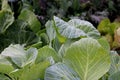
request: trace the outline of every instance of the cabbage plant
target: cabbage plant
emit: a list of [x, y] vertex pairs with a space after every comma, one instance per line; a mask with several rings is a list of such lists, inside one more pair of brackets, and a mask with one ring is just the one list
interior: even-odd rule
[[[119, 74], [120, 76], [120, 56], [118, 56], [117, 52], [113, 51], [110, 51], [110, 47], [107, 41], [103, 38], [101, 38], [99, 31], [89, 22], [84, 20], [76, 19], [72, 19], [68, 21], [65, 21], [55, 16], [54, 15], [53, 20], [49, 20], [45, 25], [46, 28], [44, 30], [40, 30], [40, 24], [36, 17], [36, 15], [30, 10], [26, 8], [23, 8], [17, 20], [15, 19], [14, 18], [13, 13], [9, 6], [7, 2], [7, 0], [2, 0], [2, 6], [0, 12], [0, 19], [1, 21], [0, 26], [0, 30], [1, 44], [3, 40], [7, 45], [7, 47], [1, 52], [0, 57], [0, 80], [118, 80], [120, 79]], [[9, 44], [7, 44], [8, 40]], [[17, 43], [19, 44], [14, 44]]]
[[98, 40], [98, 41], [94, 39], [90, 38], [82, 38], [84, 39], [80, 39], [80, 40], [73, 43], [71, 45], [67, 50], [65, 53], [65, 57], [64, 55], [62, 63], [57, 63], [54, 65], [48, 68], [47, 68], [45, 76], [45, 80], [97, 80], [99, 79], [105, 74], [109, 71], [110, 67], [110, 60], [109, 49], [109, 45], [106, 49], [104, 45], [100, 43], [103, 40]]

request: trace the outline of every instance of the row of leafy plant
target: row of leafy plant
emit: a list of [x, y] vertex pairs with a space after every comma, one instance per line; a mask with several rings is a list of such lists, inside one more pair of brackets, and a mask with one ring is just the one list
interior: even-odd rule
[[40, 21], [41, 21], [42, 25], [44, 25], [47, 20], [51, 18], [55, 15], [63, 18], [67, 20], [71, 18], [74, 18], [75, 17], [91, 21], [91, 22], [95, 24], [94, 25], [98, 24], [101, 20], [107, 17], [112, 21], [114, 21], [114, 19], [118, 18], [120, 14], [119, 7], [120, 9], [120, 1], [118, 0], [98, 0], [100, 1], [92, 0], [8, 0], [10, 5], [11, 5], [12, 9], [15, 13], [15, 17], [17, 17], [19, 15], [20, 11], [22, 8], [22, 6], [27, 7], [31, 10], [33, 10], [35, 14], [36, 14]]
[[101, 25], [105, 22], [104, 21], [99, 25], [98, 30], [89, 22], [84, 20], [76, 19], [72, 19], [67, 22], [55, 16], [54, 16], [52, 20], [47, 21], [45, 25], [46, 29], [41, 29], [41, 25], [33, 11], [29, 10], [28, 7], [23, 6], [19, 16], [15, 19], [14, 14], [9, 5], [7, 0], [1, 0], [2, 4], [0, 14], [0, 47], [1, 51], [0, 58], [0, 80], [119, 80], [120, 78], [120, 55], [119, 57], [116, 51], [111, 51], [110, 48], [108, 41], [103, 37], [99, 34], [101, 33], [107, 34], [112, 31], [108, 30], [113, 30], [113, 33], [110, 33], [110, 35], [114, 35], [114, 31], [118, 31], [117, 35], [119, 40], [119, 27], [113, 26], [115, 27], [112, 27], [110, 22], [107, 20], [109, 24], [111, 27], [104, 26], [107, 28], [105, 28], [107, 32], [104, 32], [103, 26]]

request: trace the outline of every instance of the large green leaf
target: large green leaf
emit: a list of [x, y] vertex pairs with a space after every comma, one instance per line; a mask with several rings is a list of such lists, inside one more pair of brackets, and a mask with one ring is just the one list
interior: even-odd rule
[[31, 30], [33, 30], [36, 34], [40, 29], [41, 25], [36, 16], [33, 12], [27, 9], [23, 9], [20, 14], [19, 17], [19, 19], [26, 21], [30, 26]]
[[0, 73], [4, 73], [7, 74], [13, 70], [14, 70], [14, 69], [11, 63], [6, 59], [2, 56], [0, 54]]
[[35, 60], [37, 56], [37, 50], [35, 48], [31, 48], [26, 51], [25, 52], [24, 47], [18, 44], [17, 45], [13, 45], [11, 44], [8, 48], [4, 49], [4, 51], [0, 54], [6, 57], [12, 58], [11, 59], [13, 62], [14, 63], [19, 67], [23, 67], [27, 65], [27, 64], [34, 63]]
[[48, 46], [44, 46], [44, 47], [39, 49], [38, 51], [38, 55], [36, 60], [36, 64], [37, 63], [41, 62], [45, 60], [49, 57], [53, 57], [53, 59], [57, 62], [60, 60], [55, 50], [52, 48]]
[[58, 63], [48, 68], [47, 69], [45, 73], [45, 76], [44, 80], [80, 80], [80, 79], [76, 73], [77, 72], [75, 72], [70, 68], [64, 64], [62, 63]]
[[69, 38], [77, 38], [81, 36], [86, 36], [86, 35], [82, 30], [78, 29], [71, 25], [70, 25], [66, 22], [57, 17], [54, 16], [54, 18], [55, 24], [58, 29], [59, 33], [63, 36]]
[[103, 49], [105, 48], [101, 46], [97, 40], [89, 38], [84, 38], [72, 44], [70, 48], [67, 49], [69, 50], [67, 50], [64, 58], [64, 62], [74, 70], [76, 71], [79, 76], [81, 80], [97, 80], [101, 77], [109, 70], [110, 66], [110, 57], [108, 51], [105, 50], [107, 49]]
[[96, 38], [100, 37], [100, 33], [98, 31], [90, 22], [78, 19], [73, 19], [69, 21], [68, 24], [75, 27], [80, 29], [80, 30], [84, 31], [84, 33], [88, 36], [86, 37], [91, 37]]
[[54, 16], [54, 18], [55, 24], [57, 28], [59, 33], [63, 36], [69, 38], [77, 38], [83, 36], [91, 37], [96, 38], [97, 38], [101, 35], [100, 34], [97, 30], [98, 29], [95, 29], [93, 25], [90, 23], [86, 21], [77, 19], [73, 19], [68, 22], [66, 22], [57, 17]]
[[108, 50], [108, 47], [104, 48], [106, 47], [104, 45], [99, 43], [97, 40], [90, 38], [84, 38], [74, 43], [72, 43], [70, 47], [66, 50], [64, 56], [65, 54], [63, 61], [63, 63], [56, 64], [50, 67], [46, 70], [45, 79], [46, 80], [97, 80], [101, 78], [107, 71], [108, 73], [108, 71], [110, 67], [110, 58]]

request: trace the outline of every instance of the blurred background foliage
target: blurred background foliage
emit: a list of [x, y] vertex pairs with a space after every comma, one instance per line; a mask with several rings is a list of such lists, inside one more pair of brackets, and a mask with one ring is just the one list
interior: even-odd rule
[[71, 18], [77, 17], [78, 18], [87, 20], [93, 23], [95, 24], [93, 25], [97, 25], [101, 20], [105, 18], [109, 18], [111, 22], [112, 21], [113, 21], [119, 17], [120, 13], [120, 0], [9, 0], [9, 4], [10, 4], [12, 8], [15, 13], [16, 18], [19, 15], [20, 11], [23, 6], [28, 8], [34, 11], [34, 12], [37, 16], [42, 24], [46, 24], [45, 23], [47, 20], [52, 18], [54, 14], [55, 15], [58, 16], [66, 20], [70, 19]]

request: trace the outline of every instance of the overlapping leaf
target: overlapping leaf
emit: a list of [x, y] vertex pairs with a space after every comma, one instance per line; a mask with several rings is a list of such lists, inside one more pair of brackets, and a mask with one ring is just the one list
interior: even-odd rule
[[65, 60], [66, 64], [70, 65], [79, 75], [82, 80], [96, 80], [100, 78], [100, 77], [108, 71], [110, 66], [109, 55], [106, 51], [96, 40], [88, 38], [89, 39], [85, 38], [87, 39], [81, 39], [81, 40], [76, 42], [70, 47], [66, 53]]
[[68, 40], [63, 44], [62, 44], [58, 52], [58, 53], [62, 59], [64, 57], [67, 50], [73, 42], [76, 42], [73, 40]]
[[53, 40], [55, 39], [56, 35], [56, 33], [54, 27], [53, 28], [54, 24], [53, 21], [49, 21], [45, 24], [46, 28], [46, 32], [48, 36], [50, 41], [50, 45], [51, 45]]
[[2, 56], [0, 54], [0, 73], [8, 73], [14, 70], [14, 69], [11, 63], [6, 59]]
[[49, 57], [51, 57], [57, 62], [60, 60], [55, 50], [52, 48], [48, 46], [46, 46], [44, 47], [39, 49], [38, 51], [38, 55], [36, 60], [36, 64], [37, 63], [41, 62], [45, 60]]
[[37, 80], [45, 78], [44, 77], [45, 72], [46, 68], [50, 66], [50, 65], [49, 61], [44, 61], [37, 64], [34, 64], [30, 67], [26, 67], [21, 69], [17, 69], [13, 71], [9, 74], [12, 78], [22, 80]]
[[113, 74], [110, 76], [109, 76], [108, 80], [119, 80], [120, 78], [120, 71], [117, 71], [117, 72]]
[[50, 67], [46, 70], [45, 77], [44, 79], [47, 80], [80, 80], [80, 79], [76, 73], [77, 72], [75, 72], [70, 68], [64, 64], [62, 63], [58, 63]]
[[[58, 80], [97, 80], [99, 79], [109, 70], [110, 66], [110, 59], [108, 49], [110, 48], [105, 48], [105, 46], [100, 44], [97, 40], [90, 38], [84, 38], [72, 44], [71, 45], [66, 51], [64, 55], [64, 57], [63, 62], [66, 66], [59, 64], [54, 65], [51, 67], [47, 69], [46, 74], [46, 78], [44, 79], [48, 80], [47, 79], [53, 80], [51, 79], [56, 80], [57, 80], [58, 77]], [[76, 73], [71, 72], [71, 68], [72, 70]], [[69, 76], [70, 74], [72, 77], [72, 78]], [[69, 69], [66, 69], [67, 68]]]
[[4, 33], [9, 26], [14, 22], [14, 18], [13, 13], [10, 8], [8, 4], [8, 1], [6, 0], [2, 0], [2, 10], [0, 10], [0, 33]]
[[33, 12], [27, 9], [23, 9], [21, 12], [20, 16], [19, 14], [19, 19], [26, 21], [30, 26], [31, 30], [33, 30], [36, 34], [40, 29], [41, 25], [36, 16]]
[[77, 38], [81, 36], [86, 36], [86, 35], [82, 30], [78, 29], [71, 25], [70, 25], [66, 22], [57, 17], [54, 16], [54, 19], [56, 27], [57, 27], [60, 34], [65, 37], [72, 38]]
[[10, 42], [10, 43], [21, 44], [25, 44], [26, 46], [36, 43], [38, 40], [38, 38], [35, 33], [29, 30], [27, 30], [29, 26], [28, 25], [25, 21], [21, 20], [17, 20], [13, 23], [14, 24], [10, 26], [12, 27], [8, 28], [8, 29], [5, 36], [7, 37]]
[[75, 70], [75, 73], [76, 71], [81, 79], [82, 80], [97, 80], [101, 77], [109, 70], [110, 66], [110, 58], [108, 52], [109, 51], [105, 51], [107, 50], [99, 44], [97, 40], [89, 38], [86, 38], [82, 39], [72, 44], [70, 48], [67, 50], [64, 60], [64, 62], [68, 65], [74, 70]]
[[11, 45], [2, 52], [1, 55], [3, 55], [3, 56], [11, 58], [12, 61], [19, 67], [23, 67], [27, 65], [28, 64], [34, 63], [35, 60], [37, 56], [37, 50], [35, 48], [31, 48], [26, 51], [24, 50], [23, 46], [19, 45], [20, 44], [14, 45], [11, 44]]
[[0, 74], [0, 80], [12, 80], [10, 78], [2, 74]]
[[109, 72], [110, 76], [111, 75], [117, 72], [118, 71], [120, 71], [120, 57], [117, 53], [116, 51], [111, 51], [110, 57], [111, 55], [111, 66]]
[[96, 38], [100, 37], [100, 34], [96, 28], [89, 22], [84, 20], [77, 19], [73, 19], [69, 21], [68, 24], [80, 29], [80, 30], [84, 31], [84, 33], [88, 36], [86, 37], [91, 37]]
[[77, 19], [73, 19], [67, 22], [64, 21], [59, 18], [54, 16], [54, 18], [55, 24], [58, 29], [58, 32], [63, 36], [69, 38], [77, 38], [83, 36], [91, 37], [96, 38], [97, 38], [101, 35], [100, 34], [97, 30], [98, 29], [95, 29], [93, 25], [90, 23], [86, 21]]

